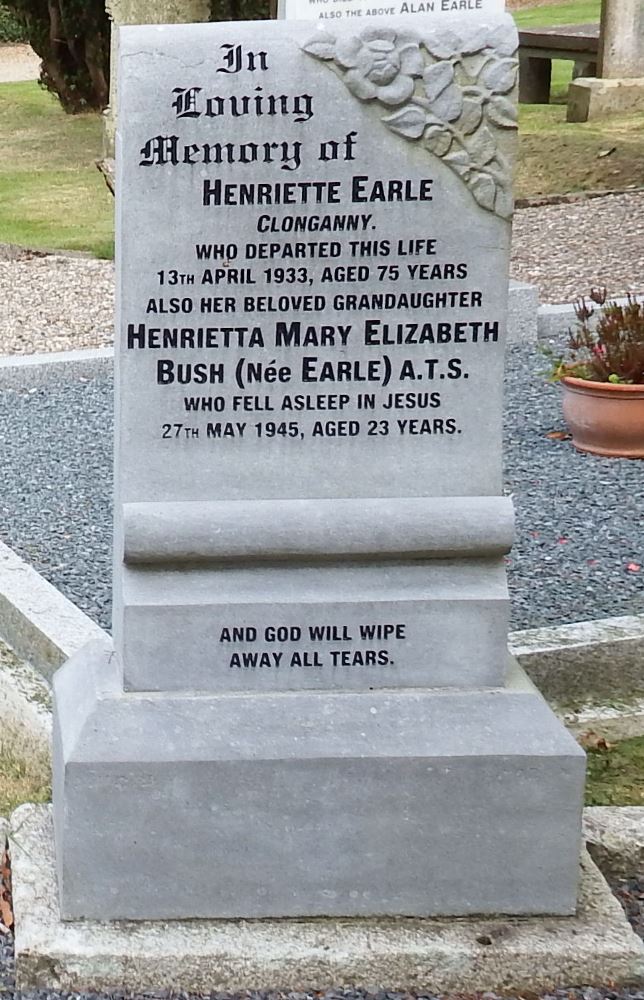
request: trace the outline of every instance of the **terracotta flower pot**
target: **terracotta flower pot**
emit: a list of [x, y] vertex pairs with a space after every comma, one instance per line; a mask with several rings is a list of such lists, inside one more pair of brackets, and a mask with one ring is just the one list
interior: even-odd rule
[[572, 444], [579, 450], [605, 456], [631, 458], [644, 458], [644, 385], [626, 385], [596, 382], [572, 377], [565, 377], [560, 381], [563, 388], [563, 415], [572, 433]]

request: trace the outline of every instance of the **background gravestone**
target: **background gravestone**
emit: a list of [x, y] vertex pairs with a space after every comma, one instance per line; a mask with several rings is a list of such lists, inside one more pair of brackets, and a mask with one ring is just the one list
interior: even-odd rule
[[512, 501], [501, 496], [501, 405], [515, 119], [516, 35], [511, 18], [489, 12], [485, 17], [370, 19], [368, 24], [295, 22], [131, 28], [121, 31], [118, 222], [118, 310], [114, 647], [90, 647], [57, 674], [54, 809], [63, 917], [143, 918], [573, 912], [575, 906], [584, 755], [534, 690], [515, 673], [508, 680], [506, 553], [512, 541]]

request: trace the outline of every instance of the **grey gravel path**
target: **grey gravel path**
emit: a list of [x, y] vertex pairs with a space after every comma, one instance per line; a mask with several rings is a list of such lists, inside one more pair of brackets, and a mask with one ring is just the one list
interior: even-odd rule
[[644, 291], [644, 192], [581, 200], [577, 202], [526, 209], [516, 212], [514, 221], [511, 271], [514, 278], [538, 285], [542, 301], [551, 303], [572, 302], [592, 286], [606, 286], [611, 296]]
[[44, 353], [107, 346], [113, 342], [114, 267], [112, 262], [79, 256], [66, 257], [18, 252], [0, 244], [0, 355]]
[[[571, 302], [594, 285], [607, 285], [611, 294], [622, 295], [629, 291], [644, 292], [644, 193], [634, 193], [518, 211], [514, 220], [512, 276], [538, 285], [542, 302]], [[34, 255], [0, 244], [0, 355], [27, 354], [111, 345], [113, 336], [114, 267], [111, 262], [78, 257]]]
[[[604, 459], [577, 454], [568, 441], [548, 439], [548, 432], [564, 430], [557, 387], [546, 385], [541, 374], [545, 361], [533, 347], [513, 346], [508, 351], [505, 448], [507, 489], [514, 494], [517, 513], [517, 541], [508, 561], [514, 629], [644, 612], [644, 462]], [[0, 536], [105, 628], [109, 625], [111, 518], [112, 385], [107, 373], [83, 382], [72, 376], [68, 366], [42, 381], [36, 371], [23, 377], [28, 387], [21, 389], [0, 388]]]

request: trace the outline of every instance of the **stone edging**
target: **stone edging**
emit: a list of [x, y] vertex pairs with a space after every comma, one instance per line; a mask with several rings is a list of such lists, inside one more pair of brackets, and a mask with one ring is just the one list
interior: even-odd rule
[[[644, 700], [644, 616], [625, 616], [509, 633], [509, 650], [546, 698], [555, 704], [572, 730], [593, 730], [613, 738], [644, 734], [644, 701], [635, 700], [639, 696]], [[30, 710], [17, 714], [21, 724], [33, 717], [35, 701], [39, 718], [49, 719], [46, 694], [52, 673], [71, 655], [88, 642], [106, 634], [94, 622], [9, 548], [0, 543], [0, 636], [28, 666], [9, 670], [0, 668], [0, 708], [16, 718], [16, 705], [26, 704]], [[602, 707], [602, 701], [609, 703], [609, 708]], [[39, 729], [44, 734], [49, 725]]]
[[[570, 328], [575, 324], [576, 318], [574, 302], [563, 304], [545, 304], [539, 306], [537, 324], [537, 337], [539, 341], [551, 339], [557, 339], [567, 334]], [[623, 305], [627, 303], [627, 297], [610, 297], [610, 301]], [[643, 293], [634, 293], [639, 300]]]
[[568, 204], [597, 199], [605, 197], [638, 194], [644, 192], [644, 186], [635, 185], [620, 189], [595, 189], [559, 194], [546, 195], [515, 199], [515, 209], [519, 211], [532, 208], [563, 204]]

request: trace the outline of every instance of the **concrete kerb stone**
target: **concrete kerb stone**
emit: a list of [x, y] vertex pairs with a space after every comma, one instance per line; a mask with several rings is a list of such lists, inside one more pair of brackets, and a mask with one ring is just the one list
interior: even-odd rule
[[26, 367], [30, 368], [39, 367], [46, 364], [99, 364], [105, 360], [113, 359], [113, 347], [88, 349], [40, 354], [16, 355], [7, 355], [0, 357], [0, 370]]
[[51, 689], [47, 681], [31, 665], [20, 660], [11, 649], [0, 642], [0, 723], [1, 743], [9, 742], [13, 750], [24, 759], [49, 753], [52, 732]]
[[613, 704], [621, 699], [628, 702], [644, 692], [644, 616], [621, 616], [616, 617], [527, 630], [510, 633], [509, 640], [510, 651], [529, 675], [537, 687], [548, 700], [570, 708], [575, 702], [581, 708], [591, 701], [599, 705], [603, 701]]
[[585, 808], [583, 816], [583, 834], [589, 852], [605, 877], [611, 880], [626, 879], [644, 873], [644, 807], [632, 807], [597, 806]]
[[511, 280], [510, 284], [508, 302], [508, 343], [536, 343], [538, 335], [538, 321], [539, 299], [538, 289], [535, 285]]
[[55, 670], [77, 650], [93, 638], [105, 636], [103, 630], [7, 546], [0, 542], [0, 637], [12, 648], [19, 658], [28, 661], [45, 679], [50, 679]]
[[[644, 697], [644, 616], [626, 616], [515, 632], [509, 635], [509, 650], [547, 699], [559, 706], [567, 724], [575, 731], [598, 729], [610, 739], [644, 734], [644, 707], [637, 695]], [[28, 719], [36, 706], [39, 718], [47, 717], [48, 680], [60, 665], [89, 641], [104, 634], [103, 630], [6, 546], [0, 543], [0, 638], [35, 669], [0, 669], [0, 714], [10, 702], [26, 701]]]
[[560, 918], [466, 918], [445, 920], [403, 919], [198, 920], [149, 923], [60, 922], [58, 915], [51, 812], [48, 806], [25, 805], [13, 814], [10, 830], [16, 934], [17, 989], [45, 988], [72, 991], [123, 989], [129, 991], [158, 988], [201, 993], [247, 989], [321, 989], [338, 982], [446, 992], [541, 990], [563, 983], [631, 983], [644, 973], [644, 946], [631, 929], [620, 906], [588, 855], [582, 856], [580, 901], [577, 916]]

